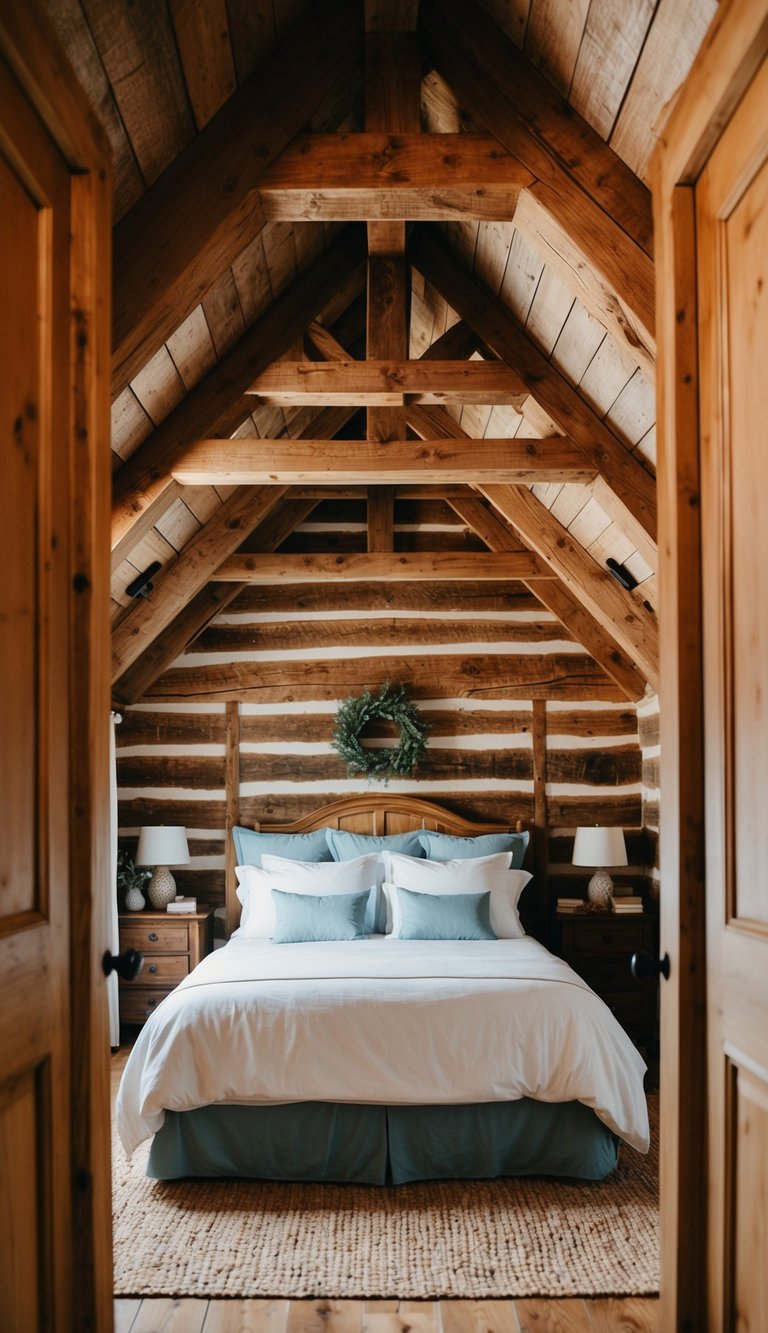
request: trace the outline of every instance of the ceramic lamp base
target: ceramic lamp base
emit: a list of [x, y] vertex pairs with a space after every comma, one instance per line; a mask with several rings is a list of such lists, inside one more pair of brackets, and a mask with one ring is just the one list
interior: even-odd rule
[[148, 883], [147, 894], [150, 904], [155, 910], [164, 911], [176, 895], [176, 884], [173, 876], [167, 867], [158, 866]]
[[587, 893], [589, 901], [606, 909], [610, 906], [613, 890], [613, 884], [611, 876], [603, 869], [598, 869], [589, 881]]

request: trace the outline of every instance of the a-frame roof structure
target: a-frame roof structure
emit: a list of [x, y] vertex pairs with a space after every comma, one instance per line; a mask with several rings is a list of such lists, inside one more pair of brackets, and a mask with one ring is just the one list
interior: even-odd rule
[[[578, 639], [622, 697], [636, 700], [657, 678], [653, 240], [651, 198], [642, 176], [667, 106], [688, 70], [715, 6], [713, 0], [582, 0], [325, 0], [321, 5], [262, 0], [126, 4], [124, 0], [48, 0], [49, 13], [111, 138], [115, 161], [113, 420], [113, 681], [117, 700], [142, 698], [211, 619], [250, 587], [305, 590], [313, 584], [374, 589], [463, 583], [533, 596]], [[345, 505], [365, 514], [363, 549], [343, 550], [301, 537], [302, 526]], [[398, 513], [407, 505], [444, 521], [441, 542], [398, 543]], [[150, 597], [129, 597], [126, 588], [153, 563], [159, 564]], [[637, 586], [622, 587], [605, 565], [609, 556], [630, 573]]]

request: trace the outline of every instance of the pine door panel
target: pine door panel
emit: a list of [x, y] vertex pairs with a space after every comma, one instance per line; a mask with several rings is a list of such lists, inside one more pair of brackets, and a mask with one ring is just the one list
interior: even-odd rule
[[709, 1228], [710, 1328], [748, 1330], [768, 1327], [765, 1201], [768, 1195], [768, 819], [768, 599], [763, 580], [768, 558], [768, 492], [766, 458], [768, 396], [768, 67], [766, 63], [756, 76], [712, 154], [696, 188], [698, 244], [703, 561], [709, 1108], [710, 1223]]

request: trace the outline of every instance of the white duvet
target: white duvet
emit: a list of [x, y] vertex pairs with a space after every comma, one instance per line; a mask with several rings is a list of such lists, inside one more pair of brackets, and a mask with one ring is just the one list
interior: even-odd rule
[[182, 1111], [213, 1103], [275, 1104], [305, 1100], [389, 1104], [469, 1103], [530, 1098], [551, 1102], [578, 1100], [591, 1107], [605, 1124], [642, 1153], [648, 1149], [648, 1118], [643, 1086], [644, 1061], [609, 1010], [569, 966], [531, 938], [488, 941], [417, 941], [375, 936], [364, 941], [276, 945], [267, 940], [235, 939], [208, 957], [166, 998], [145, 1024], [127, 1062], [117, 1101], [118, 1128], [127, 1153], [162, 1127], [165, 1110]]

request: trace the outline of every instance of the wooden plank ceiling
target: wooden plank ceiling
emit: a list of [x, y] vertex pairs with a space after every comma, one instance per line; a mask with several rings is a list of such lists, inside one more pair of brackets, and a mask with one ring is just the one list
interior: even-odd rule
[[[116, 700], [190, 694], [170, 666], [225, 608], [233, 612], [255, 582], [296, 604], [316, 582], [324, 586], [320, 608], [344, 607], [353, 583], [357, 610], [382, 605], [379, 585], [420, 584], [427, 604], [445, 606], [443, 588], [506, 591], [557, 618], [593, 659], [584, 689], [637, 700], [657, 676], [652, 210], [644, 173], [667, 106], [687, 72], [716, 4], [708, 0], [327, 0], [321, 5], [285, 0], [47, 0], [50, 16], [112, 140], [115, 174], [113, 424], [113, 675]], [[131, 597], [125, 589], [155, 563], [150, 595]], [[605, 565], [610, 556], [630, 572], [637, 587], [621, 587]], [[301, 697], [282, 664], [273, 668], [276, 686]], [[221, 665], [219, 699], [241, 686]]]

